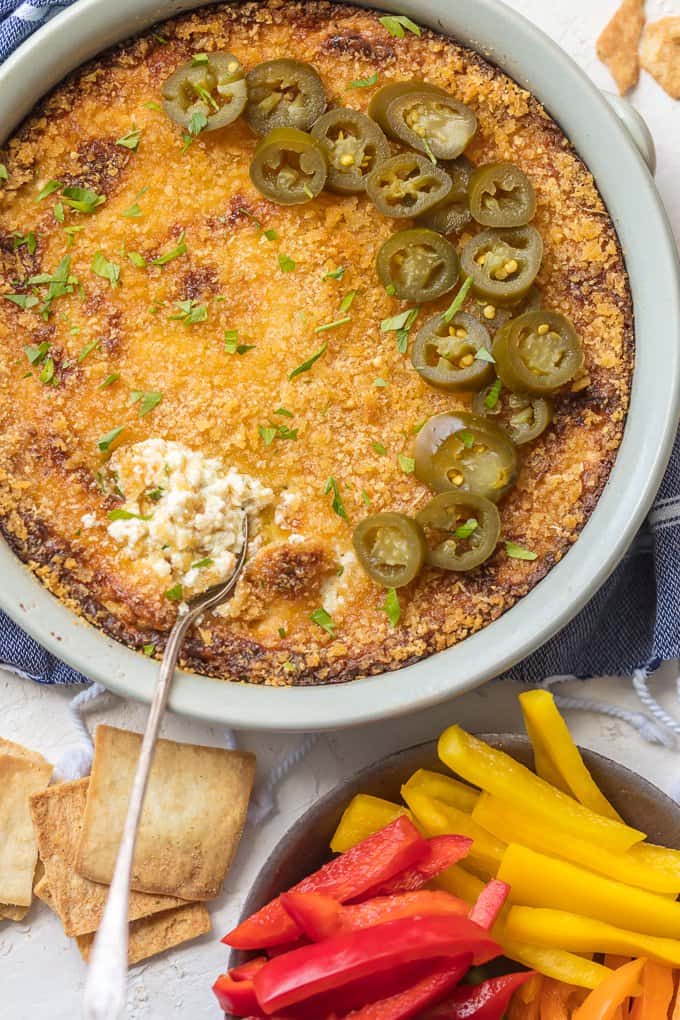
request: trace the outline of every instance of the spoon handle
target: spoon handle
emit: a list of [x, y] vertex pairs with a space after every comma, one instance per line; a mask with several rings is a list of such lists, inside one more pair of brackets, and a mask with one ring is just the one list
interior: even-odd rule
[[117, 1020], [125, 1004], [127, 977], [128, 937], [128, 907], [132, 865], [137, 833], [150, 771], [161, 722], [166, 706], [181, 644], [187, 630], [200, 610], [193, 610], [179, 618], [172, 629], [165, 649], [153, 697], [134, 778], [114, 872], [101, 924], [95, 939], [90, 959], [83, 997], [83, 1020]]

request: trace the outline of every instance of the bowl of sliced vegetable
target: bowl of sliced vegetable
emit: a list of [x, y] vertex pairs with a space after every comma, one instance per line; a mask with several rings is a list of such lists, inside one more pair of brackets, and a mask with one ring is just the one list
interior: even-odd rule
[[469, 734], [453, 724], [436, 740], [394, 754], [339, 785], [305, 813], [274, 849], [247, 898], [240, 923], [222, 939], [231, 949], [228, 969], [212, 988], [226, 1015], [297, 1020], [404, 1020], [408, 1018], [502, 1020], [679, 1020], [680, 901], [680, 809], [670, 798], [628, 768], [576, 746], [548, 691], [530, 691], [519, 696], [528, 734]]

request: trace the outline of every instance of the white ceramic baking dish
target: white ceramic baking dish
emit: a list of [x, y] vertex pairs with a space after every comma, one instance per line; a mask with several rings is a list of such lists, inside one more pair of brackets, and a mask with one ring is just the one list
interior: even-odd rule
[[[563, 51], [527, 21], [496, 0], [381, 0], [380, 7], [436, 29], [479, 51], [537, 96], [568, 136], [593, 173], [617, 229], [625, 255], [634, 297], [637, 351], [631, 403], [624, 438], [608, 484], [577, 544], [534, 590], [498, 620], [454, 648], [398, 671], [348, 684], [314, 688], [275, 688], [226, 683], [190, 674], [179, 674], [169, 701], [173, 710], [235, 726], [276, 730], [332, 729], [388, 717], [431, 705], [485, 682], [528, 654], [567, 623], [603, 583], [627, 549], [649, 509], [670, 455], [680, 404], [680, 275], [673, 237], [650, 173], [654, 152], [647, 131], [628, 106], [617, 102], [614, 109]], [[69, 71], [104, 48], [160, 20], [202, 4], [199, 0], [81, 0], [46, 24], [0, 68], [0, 134], [7, 137], [36, 101]], [[5, 545], [0, 543], [0, 605], [44, 646], [89, 677], [122, 694], [148, 701], [159, 666], [126, 648], [76, 617], [48, 593]]]

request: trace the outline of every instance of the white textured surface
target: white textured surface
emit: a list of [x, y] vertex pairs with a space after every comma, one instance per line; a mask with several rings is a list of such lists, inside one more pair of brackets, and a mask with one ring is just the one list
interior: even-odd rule
[[[210, 990], [211, 982], [223, 966], [227, 952], [218, 939], [237, 917], [241, 900], [273, 845], [297, 815], [339, 780], [384, 754], [435, 736], [446, 724], [457, 720], [470, 729], [513, 730], [521, 728], [513, 686], [493, 684], [446, 705], [403, 720], [324, 736], [305, 763], [285, 782], [279, 794], [279, 812], [260, 829], [247, 831], [221, 899], [212, 906], [215, 934], [134, 969], [129, 982], [128, 1020], [201, 1020], [220, 1017]], [[84, 967], [74, 946], [65, 938], [56, 919], [40, 903], [32, 909], [25, 923], [0, 925], [0, 1019], [5, 1020], [77, 1020]], [[39, 687], [0, 671], [0, 734], [38, 749], [55, 761], [73, 739], [66, 708], [73, 691]], [[611, 78], [595, 57], [594, 40], [619, 0], [513, 0], [509, 5], [527, 16], [557, 40], [601, 88], [612, 88]], [[674, 753], [647, 745], [636, 734], [617, 720], [572, 712], [569, 719], [578, 741], [628, 765], [668, 790], [677, 783], [678, 763]], [[645, 74], [632, 98], [653, 131], [659, 154], [658, 185], [671, 215], [676, 237], [680, 240], [680, 108]], [[298, 738], [240, 734], [240, 745], [256, 751], [263, 772], [281, 760]], [[89, 717], [91, 725], [100, 720], [142, 730], [145, 714], [141, 706], [112, 698]], [[221, 729], [168, 715], [163, 734], [180, 740], [221, 744], [224, 738]], [[636, 710], [640, 707], [628, 684], [620, 680], [600, 680], [589, 686], [588, 695]], [[680, 707], [674, 697], [675, 668], [665, 667], [653, 685], [666, 707], [680, 717]], [[680, 13], [680, 0], [647, 0], [649, 18]], [[570, 684], [568, 689], [582, 693], [580, 685]]]

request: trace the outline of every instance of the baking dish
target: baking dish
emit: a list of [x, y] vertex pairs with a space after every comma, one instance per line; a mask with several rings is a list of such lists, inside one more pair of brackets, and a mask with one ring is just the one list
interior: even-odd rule
[[[438, 0], [426, 4], [413, 2], [381, 6], [446, 33], [483, 54], [537, 96], [565, 132], [594, 175], [620, 237], [631, 282], [636, 315], [637, 357], [629, 416], [624, 438], [607, 486], [578, 543], [529, 595], [487, 628], [452, 649], [385, 676], [328, 687], [275, 688], [230, 684], [188, 674], [179, 675], [170, 701], [174, 710], [239, 726], [283, 730], [336, 728], [422, 708], [486, 681], [536, 648], [569, 620], [605, 580], [627, 548], [649, 508], [669, 455], [678, 417], [680, 368], [677, 341], [680, 324], [680, 289], [677, 256], [672, 236], [646, 162], [619, 116], [624, 115], [650, 165], [654, 151], [641, 123], [619, 103], [617, 114], [565, 54], [525, 20], [494, 0], [480, 0], [472, 7], [463, 0]], [[38, 31], [0, 68], [0, 130], [5, 137], [46, 90], [89, 56], [159, 20], [201, 4], [194, 2], [125, 0], [114, 6], [103, 0], [81, 0]], [[157, 666], [95, 630], [56, 601], [4, 546], [0, 546], [0, 605], [48, 649], [116, 692], [143, 699], [149, 696]]]

